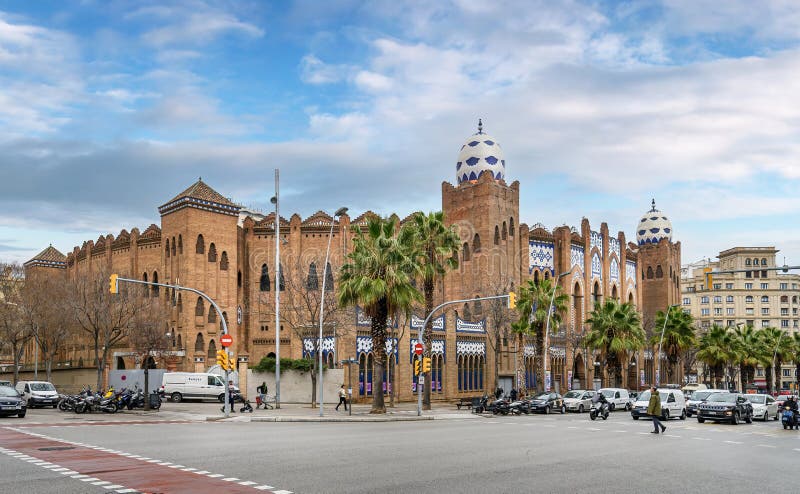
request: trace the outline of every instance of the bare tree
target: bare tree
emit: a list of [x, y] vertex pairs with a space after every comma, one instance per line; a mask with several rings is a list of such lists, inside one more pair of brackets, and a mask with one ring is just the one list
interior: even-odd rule
[[[502, 351], [501, 343], [508, 338], [509, 325], [515, 318], [514, 312], [508, 308], [508, 302], [504, 299], [489, 300], [486, 314], [489, 320], [489, 327], [487, 330], [487, 341], [494, 354], [494, 380], [493, 390], [499, 388], [499, 382], [500, 358]], [[491, 281], [489, 285], [492, 294], [502, 294], [507, 293], [511, 289], [509, 280]]]
[[144, 371], [145, 411], [150, 409], [149, 369], [154, 368], [153, 363], [158, 359], [166, 356], [170, 346], [170, 341], [167, 336], [167, 327], [168, 317], [160, 298], [154, 297], [140, 300], [140, 309], [134, 314], [129, 323], [128, 334], [128, 341], [132, 350], [139, 360]]
[[109, 289], [109, 274], [106, 270], [83, 276], [79, 276], [70, 283], [69, 305], [81, 330], [90, 336], [93, 346], [95, 363], [97, 371], [97, 389], [102, 386], [104, 370], [112, 347], [119, 344], [126, 338], [130, 324], [139, 311], [144, 309], [141, 293], [148, 289], [139, 290], [124, 284], [120, 284], [119, 294], [110, 294]]
[[27, 323], [21, 301], [21, 293], [24, 282], [24, 268], [18, 264], [9, 264], [1, 263], [0, 268], [0, 340], [11, 353], [13, 362], [14, 383], [18, 382], [20, 364], [26, 345], [32, 337], [31, 327]]

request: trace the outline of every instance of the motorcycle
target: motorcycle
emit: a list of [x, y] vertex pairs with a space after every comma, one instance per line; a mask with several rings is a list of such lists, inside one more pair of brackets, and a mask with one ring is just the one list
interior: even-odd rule
[[[141, 389], [137, 389], [130, 399], [127, 406], [129, 411], [135, 408], [144, 408], [145, 401], [145, 397], [144, 393]], [[156, 410], [160, 409], [162, 401], [161, 395], [155, 391], [150, 394], [150, 407], [152, 410]]]
[[531, 413], [531, 408], [529, 400], [517, 400], [509, 404], [509, 409], [510, 413], [517, 415], [521, 415], [522, 413], [529, 414]]
[[494, 401], [492, 405], [492, 413], [495, 415], [499, 414], [506, 415], [510, 414], [510, 406], [509, 402], [504, 399], [499, 399]]
[[74, 411], [79, 414], [91, 412], [101, 411], [105, 413], [116, 413], [117, 407], [112, 398], [104, 398], [100, 392], [95, 394], [89, 394], [75, 405]]
[[607, 420], [609, 413], [609, 409], [607, 404], [603, 403], [593, 403], [590, 410], [589, 415], [590, 419], [594, 421], [599, 415], [603, 420]]
[[789, 429], [800, 429], [800, 424], [798, 424], [796, 415], [798, 414], [789, 407], [784, 407], [782, 414], [781, 420], [784, 430]]
[[473, 408], [473, 412], [477, 414], [483, 413], [488, 410], [488, 397], [489, 396], [485, 395], [480, 399], [479, 404], [474, 407]]

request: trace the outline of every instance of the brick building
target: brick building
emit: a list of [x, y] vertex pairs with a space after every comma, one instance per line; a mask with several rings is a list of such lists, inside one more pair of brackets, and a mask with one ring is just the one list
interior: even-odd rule
[[[595, 230], [584, 217], [578, 229], [564, 225], [549, 230], [537, 222], [531, 228], [519, 218], [520, 183], [505, 181], [505, 161], [500, 145], [480, 128], [466, 140], [458, 155], [456, 185], [442, 182], [442, 208], [447, 223], [457, 225], [462, 244], [460, 265], [437, 286], [436, 302], [508, 292], [527, 280], [556, 278], [571, 301], [561, 327], [554, 329], [548, 354], [555, 388], [589, 387], [596, 372], [594, 355], [581, 344], [585, 321], [594, 306], [608, 296], [634, 303], [644, 315], [646, 330], [651, 331], [654, 314], [679, 300], [680, 243], [672, 243], [670, 221], [653, 207], [640, 222], [636, 243], [628, 243], [623, 232], [612, 234], [604, 222]], [[303, 219], [298, 214], [280, 220], [282, 278], [276, 281], [274, 214], [264, 215], [247, 211], [200, 180], [158, 208], [161, 224], [99, 237], [64, 256], [50, 247], [25, 266], [75, 277], [108, 271], [143, 280], [178, 283], [205, 291], [221, 306], [233, 339], [240, 372], [266, 355], [274, 355], [276, 343], [274, 297], [281, 290], [281, 357], [301, 358], [315, 353], [315, 339], [321, 280], [330, 226], [334, 218], [321, 211]], [[518, 350], [506, 321], [494, 328], [491, 304], [468, 303], [435, 317], [432, 382], [433, 400], [476, 395], [494, 389], [495, 373], [506, 392], [514, 386], [516, 351], [525, 353], [525, 369], [519, 374], [535, 388], [533, 341]], [[163, 289], [157, 294], [170, 304], [164, 330], [171, 335], [173, 349], [167, 368], [202, 371], [209, 368], [219, 344], [220, 322], [210, 306], [188, 292], [173, 293]], [[359, 361], [353, 368], [354, 396], [366, 400], [372, 393], [373, 350], [368, 318], [356, 307], [326, 315], [322, 352], [329, 366], [351, 357]], [[388, 387], [395, 383], [400, 401], [413, 398], [411, 352], [424, 314], [419, 310], [407, 320], [395, 318], [385, 350], [390, 354]], [[347, 215], [335, 220], [329, 267], [334, 272], [342, 265], [352, 245], [352, 225], [364, 227], [371, 211], [353, 218]], [[653, 354], [648, 349], [617, 363], [623, 371], [615, 383], [602, 383], [633, 388], [652, 380]], [[92, 362], [89, 350], [76, 343], [65, 351], [65, 360]], [[122, 347], [115, 349], [112, 369], [135, 366], [130, 354]], [[329, 273], [325, 287], [334, 295], [337, 280]]]

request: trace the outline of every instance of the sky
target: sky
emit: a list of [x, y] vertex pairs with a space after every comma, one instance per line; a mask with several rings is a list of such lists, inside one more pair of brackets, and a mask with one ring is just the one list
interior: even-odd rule
[[520, 180], [520, 222], [579, 226], [583, 217], [635, 239], [636, 225], [653, 198], [673, 224], [673, 240], [681, 240], [683, 263], [713, 257], [733, 246], [776, 246], [779, 263], [800, 264], [800, 29], [800, 2], [792, 0], [508, 1], [232, 1], [0, 1], [0, 261], [26, 261], [51, 244], [64, 253], [101, 235], [160, 222], [157, 208], [201, 177], [220, 193], [245, 206], [270, 211], [275, 168], [281, 169], [281, 213], [307, 215], [348, 206], [353, 217], [367, 210], [403, 217], [414, 210], [441, 210], [441, 181], [456, 183], [455, 165], [461, 145], [476, 131], [478, 118], [505, 151], [507, 181]]

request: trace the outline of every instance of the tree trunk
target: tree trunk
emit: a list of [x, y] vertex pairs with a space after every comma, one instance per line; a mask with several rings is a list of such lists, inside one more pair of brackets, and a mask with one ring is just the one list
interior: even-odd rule
[[149, 388], [149, 365], [148, 358], [144, 358], [144, 396], [145, 394], [144, 401], [144, 411], [150, 411], [150, 401], [149, 397], [150, 393]]
[[540, 362], [535, 366], [536, 368], [535, 372], [537, 376], [536, 388], [538, 392], [544, 392], [544, 387], [545, 373], [544, 369], [545, 363], [545, 359], [548, 357], [546, 349], [544, 347], [544, 326], [536, 329], [536, 349]]
[[21, 359], [21, 355], [24, 348], [24, 346], [20, 345], [13, 339], [11, 343], [12, 348], [14, 368], [14, 386], [19, 380], [19, 368]]
[[386, 334], [386, 325], [388, 317], [388, 308], [386, 299], [382, 298], [377, 303], [377, 309], [375, 317], [372, 317], [371, 326], [374, 362], [372, 393], [373, 393], [373, 405], [370, 414], [386, 414], [383, 391], [383, 376], [385, 368], [386, 356], [385, 348]]
[[523, 333], [518, 333], [518, 341], [515, 362], [515, 380], [518, 381], [518, 396], [522, 397], [527, 395], [527, 384], [524, 378], [519, 379], [521, 373], [524, 368], [524, 337]]
[[45, 360], [47, 381], [52, 383], [52, 368], [53, 356], [49, 357]]
[[495, 337], [494, 356], [494, 386], [491, 391], [493, 392], [499, 388], [500, 351], [500, 347], [501, 339], [499, 332], [499, 328], [495, 328], [495, 332], [496, 338]]
[[[769, 366], [765, 368], [765, 377], [767, 389], [767, 393], [772, 394], [773, 390], [773, 370], [772, 366]], [[743, 387], [742, 392], [744, 392], [745, 391]]]
[[96, 386], [96, 391], [99, 391], [102, 384], [102, 371], [100, 363], [100, 355], [99, 340], [97, 335], [94, 340], [94, 345], [95, 361], [97, 377]]
[[[429, 316], [433, 309], [433, 300], [434, 286], [433, 279], [425, 279], [423, 283], [425, 302], [425, 317]], [[429, 319], [423, 331], [423, 337], [425, 349], [424, 357], [431, 358], [432, 336], [432, 332], [433, 320]], [[431, 384], [430, 377], [426, 372], [425, 377], [425, 384], [423, 388], [423, 410], [431, 410]]]

